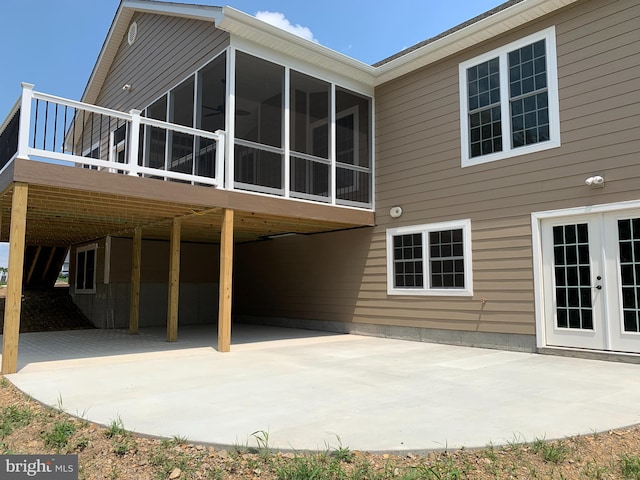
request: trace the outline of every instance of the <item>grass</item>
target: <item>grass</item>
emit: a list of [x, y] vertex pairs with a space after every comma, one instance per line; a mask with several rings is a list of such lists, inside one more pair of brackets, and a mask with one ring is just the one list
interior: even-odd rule
[[620, 458], [621, 464], [621, 472], [624, 476], [624, 480], [640, 480], [640, 456], [634, 456], [625, 454]]
[[56, 420], [50, 429], [42, 433], [42, 438], [44, 442], [45, 446], [55, 449], [56, 453], [59, 453], [69, 445], [69, 440], [76, 430], [76, 425], [70, 420], [63, 419], [61, 420]]
[[557, 464], [562, 463], [567, 457], [570, 451], [570, 450], [562, 440], [550, 442], [545, 442], [544, 439], [535, 439], [532, 445], [533, 451], [541, 456], [545, 462]]
[[4, 407], [0, 413], [0, 438], [4, 438], [12, 433], [17, 428], [29, 425], [29, 424], [33, 419], [35, 415], [33, 411], [28, 407], [24, 407], [11, 405], [12, 406]]

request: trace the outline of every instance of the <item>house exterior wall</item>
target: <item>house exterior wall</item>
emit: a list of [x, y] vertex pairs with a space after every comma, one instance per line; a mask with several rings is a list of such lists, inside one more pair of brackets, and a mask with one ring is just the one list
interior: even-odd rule
[[[137, 13], [132, 20], [138, 24], [137, 37], [133, 44], [129, 45], [126, 37], [123, 39], [97, 100], [98, 105], [122, 111], [128, 111], [133, 108], [142, 109], [150, 104], [167, 91], [178, 84], [221, 52], [229, 45], [229, 34], [215, 28], [214, 23], [146, 13]], [[125, 91], [122, 87], [126, 84], [131, 85], [131, 90]]]
[[[76, 292], [75, 285], [76, 266], [75, 253], [78, 247], [72, 249], [70, 269], [72, 273], [70, 278], [71, 294], [76, 304], [87, 317], [99, 328], [127, 328], [129, 323], [129, 310], [131, 277], [132, 240], [125, 238], [112, 238], [108, 240], [102, 238], [98, 243], [96, 267], [96, 294], [85, 294]], [[198, 323], [217, 323], [219, 258], [219, 246], [193, 243], [182, 243], [181, 248], [179, 309], [178, 316], [180, 325]], [[163, 241], [143, 240], [141, 270], [140, 313], [139, 326], [144, 327], [166, 325], [168, 292], [167, 283], [169, 272], [169, 242]], [[108, 264], [108, 273], [105, 278], [105, 269]]]
[[[640, 5], [633, 0], [583, 1], [494, 40], [380, 86], [376, 91], [376, 227], [368, 230], [339, 232], [311, 237], [276, 240], [270, 245], [239, 246], [238, 255], [241, 267], [237, 273], [236, 314], [260, 315], [258, 305], [267, 305], [262, 314], [271, 317], [267, 322], [301, 319], [328, 321], [330, 329], [521, 349], [534, 349], [536, 334], [531, 212], [640, 199], [638, 158], [640, 153], [640, 53], [638, 49]], [[556, 148], [461, 169], [459, 74], [458, 64], [553, 25], [556, 29], [561, 145]], [[472, 232], [473, 296], [399, 296], [387, 294], [386, 229], [463, 219], [470, 219]], [[584, 180], [595, 174], [603, 175], [607, 185], [600, 190], [587, 187]], [[392, 220], [389, 209], [401, 205], [404, 214]]]

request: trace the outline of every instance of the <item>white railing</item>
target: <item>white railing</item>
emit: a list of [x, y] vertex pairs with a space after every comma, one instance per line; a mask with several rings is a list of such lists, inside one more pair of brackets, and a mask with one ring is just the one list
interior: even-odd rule
[[226, 134], [222, 131], [210, 132], [145, 117], [140, 110], [132, 110], [127, 113], [33, 91], [33, 85], [22, 83], [22, 94], [0, 127], [0, 173], [16, 158], [73, 165], [95, 170], [203, 185], [326, 204], [372, 209], [371, 169], [315, 156], [240, 139], [225, 146]]
[[81, 166], [87, 168], [137, 176], [146, 176], [221, 187], [224, 179], [224, 131], [210, 132], [143, 117], [141, 111], [135, 110], [126, 113], [34, 91], [32, 84], [22, 84], [22, 95], [0, 128], [0, 172], [16, 157], [42, 161], [51, 161]]

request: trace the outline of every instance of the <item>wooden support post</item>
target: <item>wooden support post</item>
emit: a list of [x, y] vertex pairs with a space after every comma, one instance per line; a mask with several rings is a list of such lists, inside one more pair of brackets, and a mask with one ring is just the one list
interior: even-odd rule
[[11, 211], [7, 292], [5, 303], [2, 358], [1, 373], [6, 374], [17, 373], [17, 364], [21, 306], [22, 296], [22, 286], [25, 248], [26, 218], [28, 194], [28, 184], [16, 183], [14, 186]]
[[142, 238], [142, 227], [137, 227], [134, 231], [132, 247], [131, 287], [130, 292], [129, 329], [129, 334], [137, 334], [139, 329], [139, 316], [140, 294], [141, 262]]
[[234, 215], [234, 211], [230, 209], [225, 209], [223, 213], [223, 218], [221, 234], [220, 255], [219, 303], [218, 328], [218, 352], [230, 352], [231, 330], [231, 310], [232, 288], [233, 245]]
[[170, 243], [169, 289], [168, 296], [167, 329], [167, 341], [172, 342], [177, 340], [178, 321], [179, 291], [180, 255], [181, 219], [177, 218], [173, 219]]

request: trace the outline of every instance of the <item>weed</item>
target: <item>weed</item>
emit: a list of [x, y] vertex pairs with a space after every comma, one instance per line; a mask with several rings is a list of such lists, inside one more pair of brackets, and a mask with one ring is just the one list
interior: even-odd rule
[[28, 406], [24, 407], [12, 405], [11, 406], [3, 408], [0, 414], [0, 438], [4, 438], [13, 432], [17, 428], [23, 427], [30, 424], [35, 415]]
[[275, 472], [278, 480], [311, 480], [336, 479], [342, 479], [346, 475], [340, 463], [337, 459], [326, 455], [317, 454], [315, 455], [307, 455], [297, 456], [290, 460], [278, 463], [274, 467]]
[[330, 455], [334, 457], [340, 461], [348, 463], [352, 463], [356, 455], [348, 448], [350, 447], [343, 446], [341, 439], [337, 434], [336, 436], [337, 444], [337, 448], [333, 449], [327, 444], [327, 451], [330, 451]]
[[116, 465], [112, 466], [111, 471], [109, 477], [110, 480], [115, 480], [119, 478], [118, 472], [116, 466], [114, 466]]
[[609, 471], [607, 467], [603, 466], [597, 464], [596, 460], [588, 461], [583, 471], [585, 478], [588, 478], [596, 480], [603, 480], [608, 472]]
[[90, 442], [88, 437], [86, 435], [82, 435], [75, 443], [75, 450], [80, 451], [81, 451], [88, 447]]
[[270, 454], [269, 437], [269, 431], [259, 430], [251, 434], [256, 440], [257, 446], [258, 444], [258, 449], [261, 454], [266, 457]]
[[66, 420], [58, 420], [53, 423], [52, 428], [42, 434], [42, 438], [46, 447], [55, 448], [58, 453], [64, 448], [68, 446], [69, 440], [76, 430], [76, 426], [73, 422]]
[[541, 456], [544, 461], [550, 463], [563, 463], [569, 453], [569, 447], [567, 447], [561, 439], [555, 442], [545, 442], [544, 439], [536, 438], [533, 442], [532, 446], [533, 452]]
[[225, 474], [224, 470], [218, 467], [213, 467], [208, 473], [206, 478], [209, 480], [223, 480]]
[[496, 451], [494, 446], [491, 442], [483, 451], [486, 457], [487, 458], [493, 462], [496, 462], [498, 459]]
[[122, 419], [118, 416], [114, 421], [113, 419], [105, 432], [106, 438], [113, 438], [117, 436], [124, 436], [128, 434], [124, 426]]
[[625, 480], [640, 480], [640, 456], [633, 456], [625, 454], [620, 458], [621, 462], [621, 471], [624, 476]]
[[172, 441], [173, 445], [184, 445], [188, 443], [188, 441], [187, 437], [176, 435], [175, 434], [172, 438]]
[[5, 388], [9, 386], [9, 382], [4, 377], [0, 379], [0, 387]]

